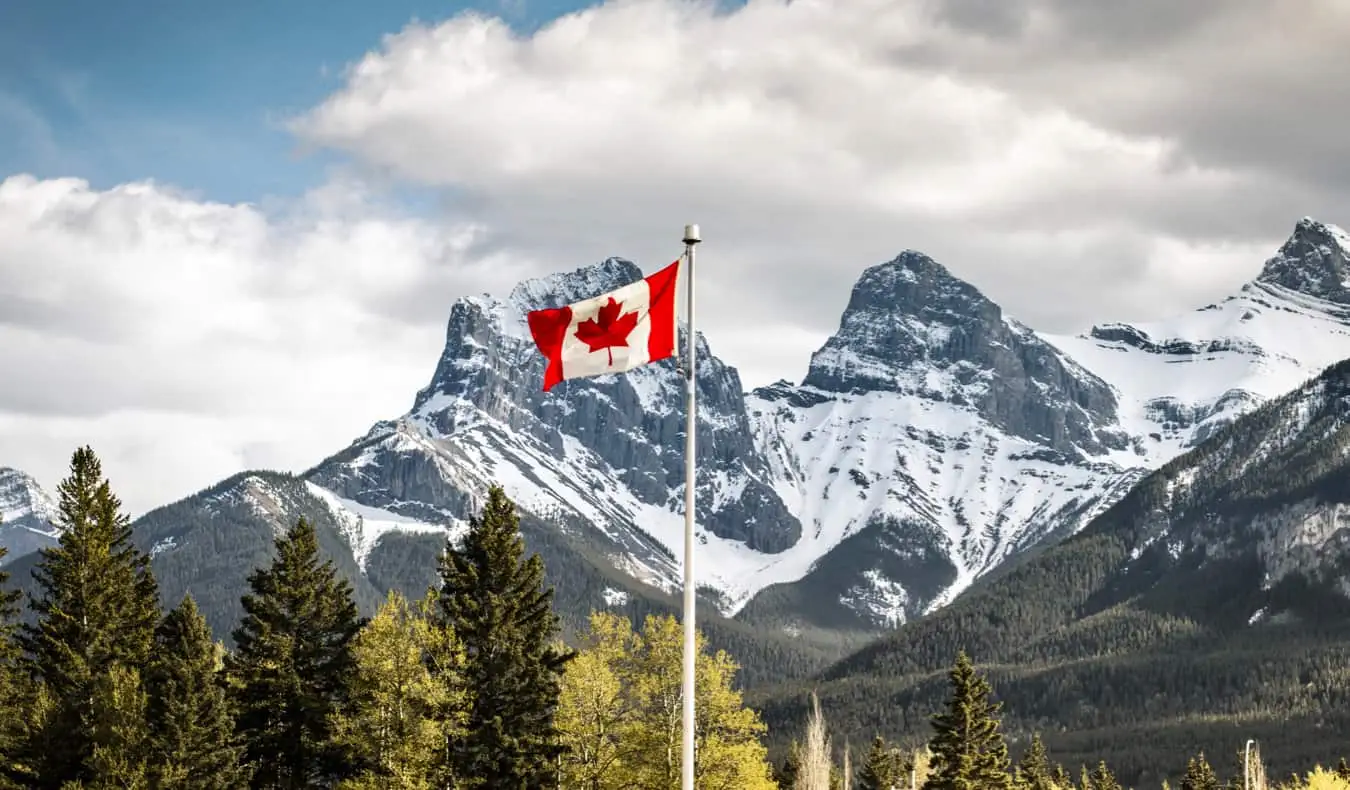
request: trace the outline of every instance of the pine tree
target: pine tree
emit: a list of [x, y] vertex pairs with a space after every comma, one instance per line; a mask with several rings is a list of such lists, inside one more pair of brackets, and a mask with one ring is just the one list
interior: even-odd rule
[[1007, 749], [1000, 730], [999, 713], [1002, 705], [988, 700], [991, 688], [988, 682], [976, 672], [968, 656], [961, 650], [949, 675], [952, 692], [945, 711], [933, 717], [934, 736], [931, 742], [933, 754], [933, 769], [925, 785], [926, 790], [1007, 790], [1011, 785]]
[[797, 739], [792, 739], [788, 751], [783, 761], [776, 769], [773, 777], [778, 786], [784, 790], [792, 790], [796, 785], [801, 768], [801, 747]]
[[1022, 787], [1028, 790], [1055, 790], [1056, 786], [1047, 752], [1039, 733], [1035, 733], [1027, 750], [1020, 760], [1018, 765]]
[[[21, 748], [31, 712], [29, 689], [19, 671], [20, 652], [16, 638], [17, 622], [22, 594], [18, 591], [7, 589], [10, 573], [0, 569], [0, 613], [0, 788], [18, 787], [25, 773], [15, 764], [22, 758]], [[0, 547], [0, 563], [8, 553], [8, 548]]]
[[276, 556], [269, 567], [255, 570], [249, 577], [250, 592], [241, 598], [245, 614], [233, 635], [237, 651], [226, 658], [226, 670], [237, 716], [237, 728], [244, 738], [247, 760], [255, 766], [251, 785], [261, 788], [304, 788], [332, 783], [350, 775], [355, 768], [332, 739], [332, 715], [343, 707], [356, 665], [350, 644], [362, 626], [349, 583], [338, 577], [331, 560], [320, 561], [316, 531], [303, 517], [275, 542]]
[[1060, 790], [1066, 790], [1071, 787], [1072, 783], [1071, 779], [1067, 770], [1062, 764], [1055, 764], [1052, 774], [1052, 786]]
[[1123, 788], [1105, 763], [1102, 760], [1095, 769], [1089, 775], [1092, 790], [1123, 790]]
[[543, 588], [543, 563], [537, 554], [525, 559], [516, 508], [500, 486], [492, 486], [481, 514], [472, 519], [460, 546], [449, 542], [440, 562], [439, 624], [458, 635], [465, 649], [464, 682], [469, 690], [465, 736], [455, 739], [448, 750], [451, 775], [462, 783], [494, 788], [548, 787], [555, 783], [560, 751], [554, 719], [564, 667], [572, 655], [558, 644], [559, 621], [552, 609], [553, 590]]
[[1215, 773], [1202, 753], [1188, 761], [1187, 771], [1180, 784], [1180, 790], [1218, 790], [1219, 782]]
[[25, 672], [44, 687], [43, 712], [29, 732], [21, 753], [30, 773], [29, 787], [56, 790], [66, 782], [87, 779], [96, 741], [93, 723], [96, 681], [116, 666], [141, 667], [148, 661], [155, 627], [159, 618], [158, 589], [149, 567], [149, 559], [130, 543], [130, 524], [102, 471], [100, 462], [88, 446], [74, 452], [69, 477], [58, 486], [61, 535], [56, 546], [44, 550], [33, 574], [40, 591], [30, 602], [37, 622], [23, 626], [19, 641], [25, 652]]
[[113, 664], [106, 673], [100, 673], [95, 682], [91, 721], [94, 745], [82, 785], [90, 790], [148, 790], [147, 759], [148, 736], [147, 723], [147, 699], [139, 673], [135, 668]]
[[149, 741], [149, 773], [156, 790], [237, 790], [249, 786], [249, 775], [243, 764], [243, 745], [235, 731], [235, 723], [223, 686], [219, 683], [217, 647], [206, 622], [189, 595], [164, 618], [156, 632], [156, 652], [147, 674]]
[[[341, 783], [343, 790], [385, 789], [424, 790], [437, 786], [436, 777], [445, 742], [460, 735], [454, 719], [448, 719], [453, 728], [447, 731], [443, 712], [463, 707], [453, 698], [459, 693], [458, 666], [447, 666], [443, 672], [434, 672], [430, 655], [437, 647], [432, 625], [399, 593], [392, 590], [380, 610], [352, 642], [357, 665], [348, 705], [335, 716], [333, 729], [336, 740], [345, 746], [360, 768], [358, 775]], [[452, 662], [459, 663], [454, 657], [455, 645], [450, 646]]]
[[857, 790], [889, 790], [900, 787], [903, 779], [902, 766], [902, 758], [895, 750], [888, 748], [884, 738], [879, 735], [874, 738], [858, 779]]

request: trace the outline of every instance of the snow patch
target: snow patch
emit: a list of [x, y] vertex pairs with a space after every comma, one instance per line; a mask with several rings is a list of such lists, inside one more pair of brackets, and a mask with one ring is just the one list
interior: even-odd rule
[[342, 497], [307, 480], [305, 485], [311, 493], [325, 503], [338, 522], [353, 551], [354, 556], [362, 572], [365, 572], [370, 552], [383, 536], [391, 532], [402, 532], [444, 534], [450, 537], [457, 537], [467, 530], [467, 524], [457, 519], [449, 519], [443, 524], [434, 524], [408, 517], [386, 510], [369, 506]]

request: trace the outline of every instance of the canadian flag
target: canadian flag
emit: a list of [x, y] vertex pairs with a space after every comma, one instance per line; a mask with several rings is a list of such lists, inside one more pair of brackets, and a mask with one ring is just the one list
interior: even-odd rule
[[677, 318], [676, 300], [680, 260], [636, 282], [599, 296], [562, 307], [532, 311], [527, 315], [529, 328], [536, 344], [547, 360], [543, 388], [546, 392], [562, 380], [622, 372], [675, 355]]

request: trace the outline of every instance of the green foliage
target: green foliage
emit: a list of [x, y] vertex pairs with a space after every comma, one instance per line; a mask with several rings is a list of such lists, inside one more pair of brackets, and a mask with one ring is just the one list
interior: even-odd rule
[[1089, 784], [1083, 790], [1124, 790], [1104, 761], [1100, 761], [1096, 767], [1088, 775]]
[[235, 731], [235, 722], [223, 685], [219, 682], [217, 649], [206, 622], [189, 595], [165, 617], [155, 633], [155, 654], [147, 674], [149, 735], [148, 742], [149, 774], [156, 790], [172, 788], [210, 790], [238, 790], [249, 786], [249, 773], [243, 764], [244, 746]]
[[1214, 771], [1202, 753], [1189, 760], [1186, 772], [1179, 786], [1180, 790], [1219, 790], [1219, 782]]
[[900, 786], [907, 778], [904, 768], [904, 757], [898, 750], [888, 747], [884, 738], [876, 735], [868, 752], [857, 782], [857, 790], [889, 790]]
[[106, 673], [99, 673], [95, 681], [90, 724], [93, 746], [82, 784], [90, 790], [140, 790], [150, 787], [147, 772], [147, 757], [149, 742], [146, 714], [147, 700], [139, 672], [134, 668], [114, 663]]
[[464, 656], [453, 634], [442, 633], [397, 592], [390, 593], [385, 604], [353, 640], [352, 648], [356, 663], [347, 705], [333, 717], [333, 735], [360, 768], [358, 774], [338, 785], [343, 790], [431, 790], [444, 770], [445, 744], [462, 737], [463, 692], [459, 680]]
[[[17, 782], [25, 774], [15, 762], [22, 759], [22, 750], [29, 719], [31, 703], [29, 696], [31, 686], [21, 674], [19, 665], [20, 655], [16, 637], [17, 620], [21, 595], [20, 591], [4, 589], [10, 575], [7, 571], [0, 570], [0, 790], [18, 786]], [[0, 546], [0, 562], [6, 555], [8, 550]]]
[[[563, 786], [604, 790], [664, 790], [680, 783], [683, 629], [673, 617], [649, 617], [641, 632], [634, 632], [627, 619], [608, 613], [596, 613], [582, 651], [567, 665], [557, 717], [562, 746], [567, 750], [562, 761]], [[696, 636], [695, 695], [695, 781], [699, 787], [768, 790], [772, 787], [771, 770], [761, 738], [765, 728], [754, 711], [745, 707], [740, 693], [732, 686], [736, 665], [725, 652], [710, 653], [701, 633]]]
[[321, 561], [314, 527], [302, 518], [276, 541], [276, 558], [269, 567], [255, 570], [249, 577], [251, 592], [242, 599], [245, 615], [233, 636], [238, 649], [225, 662], [240, 729], [246, 740], [247, 759], [255, 765], [254, 787], [304, 788], [345, 778], [354, 768], [332, 736], [332, 716], [346, 704], [356, 665], [350, 644], [362, 625], [347, 581], [338, 578], [330, 561]]
[[1051, 765], [1046, 749], [1039, 733], [1035, 733], [1028, 748], [1019, 761], [1017, 767], [1019, 790], [1055, 790], [1067, 787], [1067, 775], [1063, 776], [1061, 781], [1056, 781], [1055, 767]]
[[[30, 774], [28, 782], [33, 788], [58, 788], [68, 781], [93, 780], [90, 770], [98, 740], [95, 731], [97, 688], [104, 674], [146, 665], [150, 657], [153, 634], [159, 618], [157, 585], [149, 569], [149, 559], [132, 545], [129, 523], [92, 450], [86, 446], [73, 453], [69, 477], [58, 485], [61, 534], [56, 546], [43, 550], [33, 575], [41, 591], [30, 603], [37, 622], [24, 625], [20, 641], [26, 654], [23, 664], [28, 674], [45, 688], [44, 713], [30, 729], [20, 757]], [[120, 704], [130, 691], [122, 685], [102, 689]]]
[[786, 755], [780, 764], [775, 766], [772, 776], [775, 783], [785, 790], [791, 790], [795, 788], [801, 767], [801, 748], [799, 742], [794, 739], [790, 744]]
[[992, 790], [1011, 787], [1007, 748], [1000, 730], [999, 712], [1002, 704], [990, 700], [991, 688], [989, 682], [977, 673], [969, 657], [961, 650], [949, 675], [951, 694], [945, 710], [933, 716], [934, 735], [930, 744], [933, 755], [933, 770], [924, 786], [926, 790]]
[[448, 541], [440, 565], [441, 587], [437, 606], [438, 625], [456, 634], [465, 647], [464, 680], [468, 692], [465, 736], [450, 742], [450, 768], [455, 779], [468, 786], [497, 787], [541, 787], [554, 783], [559, 753], [554, 718], [564, 666], [572, 655], [558, 644], [558, 618], [551, 608], [553, 590], [543, 586], [543, 566], [538, 554], [525, 558], [516, 508], [499, 486], [491, 487], [481, 514], [473, 518], [460, 546]]

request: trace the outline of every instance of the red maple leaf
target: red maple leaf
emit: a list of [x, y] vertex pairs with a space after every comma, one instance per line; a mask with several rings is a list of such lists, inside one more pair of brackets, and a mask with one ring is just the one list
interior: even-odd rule
[[634, 311], [620, 315], [623, 304], [610, 297], [607, 304], [601, 307], [596, 317], [587, 319], [578, 325], [574, 336], [588, 345], [592, 353], [604, 349], [609, 353], [609, 365], [613, 366], [613, 347], [628, 347], [627, 338], [635, 328], [638, 318], [638, 313]]

